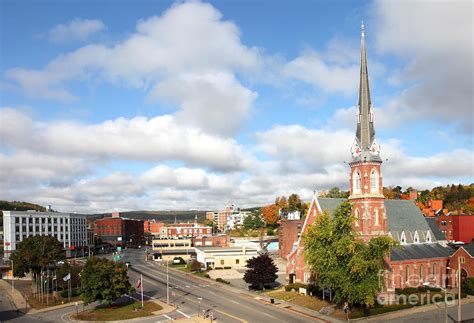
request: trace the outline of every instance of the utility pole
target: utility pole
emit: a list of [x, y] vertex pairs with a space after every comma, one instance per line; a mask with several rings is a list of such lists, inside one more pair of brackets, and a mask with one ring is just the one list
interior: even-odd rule
[[458, 316], [457, 318], [458, 322], [462, 322], [461, 315], [461, 266], [460, 259], [458, 256]]
[[141, 288], [141, 300], [142, 310], [144, 306], [143, 293], [143, 278], [142, 274], [140, 274]]
[[167, 266], [166, 269], [167, 267], [167, 272], [166, 270], [167, 276], [167, 305], [169, 305], [169, 275], [168, 266], [168, 262], [166, 262]]

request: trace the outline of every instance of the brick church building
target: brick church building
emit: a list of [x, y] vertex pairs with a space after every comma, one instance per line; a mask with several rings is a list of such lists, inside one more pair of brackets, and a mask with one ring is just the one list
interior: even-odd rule
[[[350, 171], [349, 175], [350, 193], [349, 200], [352, 204], [352, 211], [355, 219], [354, 227], [359, 233], [361, 238], [367, 241], [374, 237], [381, 236], [389, 236], [400, 243], [400, 247], [394, 248], [387, 259], [385, 275], [385, 291], [391, 293], [396, 288], [415, 287], [427, 282], [434, 286], [446, 286], [448, 271], [448, 263], [452, 250], [438, 243], [434, 234], [420, 210], [412, 200], [385, 200], [383, 193], [383, 175], [381, 167], [382, 163], [379, 144], [376, 139], [370, 93], [365, 43], [364, 26], [361, 27], [361, 50], [359, 100], [358, 104], [359, 110], [356, 122], [356, 137], [351, 148]], [[315, 195], [312, 200], [302, 228], [302, 234], [296, 238], [292, 249], [287, 256], [288, 261], [286, 271], [288, 282], [298, 282], [311, 283], [313, 275], [310, 269], [306, 267], [304, 257], [304, 246], [301, 237], [315, 221], [318, 216], [326, 209], [330, 214], [346, 199], [320, 198]]]

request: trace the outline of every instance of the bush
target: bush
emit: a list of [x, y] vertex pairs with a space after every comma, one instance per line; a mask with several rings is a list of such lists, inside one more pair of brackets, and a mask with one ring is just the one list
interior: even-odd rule
[[462, 287], [462, 292], [470, 295], [474, 295], [474, 277], [469, 277], [471, 278], [467, 278], [463, 283], [461, 287]]
[[187, 269], [192, 272], [197, 271], [201, 271], [201, 269], [203, 266], [203, 264], [196, 260], [194, 260], [192, 261], [186, 265], [186, 269]]
[[[73, 297], [81, 295], [82, 291], [80, 288], [75, 288], [71, 290], [71, 297]], [[68, 298], [68, 290], [66, 289], [62, 291], [61, 290], [60, 296], [63, 298]]]
[[230, 282], [223, 279], [219, 277], [215, 279], [217, 280], [216, 281], [221, 283], [230, 284]]
[[267, 230], [267, 234], [268, 236], [272, 236], [275, 235], [274, 229], [270, 227], [268, 227]]
[[285, 291], [292, 291], [294, 289], [296, 291], [298, 291], [300, 287], [303, 288], [308, 288], [308, 285], [301, 283], [292, 283], [294, 284], [289, 284], [285, 286]]
[[354, 319], [369, 316], [381, 314], [399, 310], [411, 308], [414, 306], [410, 304], [398, 304], [396, 305], [378, 306], [368, 309], [362, 308], [357, 310], [353, 312], [349, 315], [351, 319]]

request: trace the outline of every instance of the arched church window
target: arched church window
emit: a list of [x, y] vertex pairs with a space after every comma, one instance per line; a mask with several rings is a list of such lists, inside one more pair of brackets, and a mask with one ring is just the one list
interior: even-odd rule
[[371, 172], [370, 177], [370, 188], [371, 192], [378, 192], [378, 186], [379, 178], [378, 173], [374, 168]]
[[359, 171], [357, 170], [358, 171], [354, 172], [353, 179], [353, 187], [354, 193], [360, 193], [361, 189], [361, 176]]
[[424, 274], [423, 270], [423, 266], [424, 265], [420, 264], [419, 271], [419, 279], [421, 283], [423, 280], [423, 274]]

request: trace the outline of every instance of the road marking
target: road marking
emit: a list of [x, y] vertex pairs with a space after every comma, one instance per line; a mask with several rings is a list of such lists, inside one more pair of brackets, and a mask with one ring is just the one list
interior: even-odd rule
[[190, 316], [179, 310], [175, 310], [187, 318], [190, 318]]
[[240, 303], [234, 300], [232, 300], [230, 301], [236, 304], [240, 304]]
[[264, 312], [261, 313], [263, 314], [270, 317], [274, 318], [275, 317], [271, 315]]
[[239, 321], [244, 323], [248, 323], [249, 322], [238, 317], [234, 316], [222, 311], [215, 308], [213, 308], [212, 311], [215, 311], [225, 315]]
[[162, 314], [163, 316], [169, 320], [173, 320], [174, 319], [169, 316], [165, 314]]

